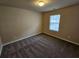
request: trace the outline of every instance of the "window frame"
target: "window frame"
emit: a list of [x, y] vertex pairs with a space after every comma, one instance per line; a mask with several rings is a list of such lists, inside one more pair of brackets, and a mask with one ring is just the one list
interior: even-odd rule
[[[61, 14], [51, 14], [49, 17], [49, 31], [55, 32], [59, 32], [60, 30], [60, 26]], [[59, 30], [58, 31], [52, 30], [50, 30], [50, 18], [51, 16], [55, 16], [56, 15], [60, 15], [59, 24]]]

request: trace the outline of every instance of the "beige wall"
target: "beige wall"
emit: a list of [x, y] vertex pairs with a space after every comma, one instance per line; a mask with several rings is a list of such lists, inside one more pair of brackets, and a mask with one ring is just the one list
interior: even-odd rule
[[[52, 36], [54, 36], [65, 39], [65, 40], [70, 41], [77, 43], [79, 43], [79, 5], [74, 5], [74, 6], [66, 8], [56, 10], [55, 12], [55, 10], [51, 12], [47, 12], [43, 13], [42, 17], [43, 15], [43, 32]], [[59, 14], [57, 13], [61, 14], [60, 28], [59, 32], [53, 32], [49, 30], [49, 16], [55, 14]]]
[[2, 41], [3, 43], [7, 43], [13, 41], [17, 39], [19, 39], [23, 37], [26, 37], [31, 36], [36, 34], [41, 33], [41, 14], [37, 12], [27, 10], [16, 8], [10, 7], [0, 6], [0, 36], [2, 37]]

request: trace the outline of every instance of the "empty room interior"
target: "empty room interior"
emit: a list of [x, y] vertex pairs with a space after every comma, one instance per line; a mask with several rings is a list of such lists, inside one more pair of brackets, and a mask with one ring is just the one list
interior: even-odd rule
[[0, 0], [0, 58], [79, 58], [79, 0]]

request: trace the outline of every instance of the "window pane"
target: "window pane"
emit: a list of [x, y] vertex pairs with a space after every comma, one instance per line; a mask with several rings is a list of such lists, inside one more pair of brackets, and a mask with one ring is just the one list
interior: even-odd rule
[[50, 23], [50, 30], [59, 31], [59, 24], [56, 24]]
[[50, 16], [50, 27], [49, 25], [50, 29], [50, 30], [57, 31], [59, 31], [59, 25], [60, 19], [60, 15], [52, 15], [54, 16]]
[[[54, 18], [54, 16], [50, 16], [50, 22], [54, 22], [54, 19], [53, 19]], [[52, 19], [53, 19], [53, 20]]]
[[60, 19], [60, 15], [55, 15], [53, 20], [58, 23], [59, 23]]

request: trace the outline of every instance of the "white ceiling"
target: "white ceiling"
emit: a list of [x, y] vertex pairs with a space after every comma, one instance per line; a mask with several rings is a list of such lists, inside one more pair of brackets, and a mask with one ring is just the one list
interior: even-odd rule
[[46, 4], [42, 7], [38, 6], [34, 4], [36, 1], [39, 1], [37, 0], [0, 0], [0, 5], [7, 6], [20, 8], [32, 10], [40, 12], [49, 11], [60, 8], [64, 7], [75, 4], [79, 3], [79, 0], [42, 0], [45, 1]]

